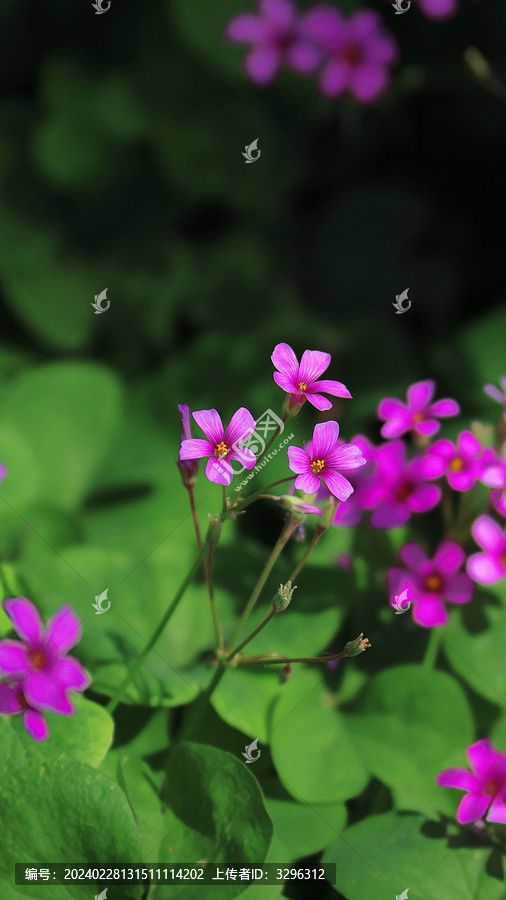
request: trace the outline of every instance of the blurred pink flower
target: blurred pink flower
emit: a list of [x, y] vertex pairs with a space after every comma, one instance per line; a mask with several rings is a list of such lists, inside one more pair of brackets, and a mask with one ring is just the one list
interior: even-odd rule
[[274, 80], [283, 63], [302, 75], [314, 71], [321, 59], [321, 53], [312, 41], [308, 40], [302, 27], [305, 17], [298, 15], [291, 0], [258, 0], [258, 15], [245, 12], [238, 15], [226, 26], [225, 36], [230, 42], [236, 44], [251, 44], [252, 48], [245, 58], [244, 66], [251, 80], [258, 85], [268, 85]]
[[229, 460], [238, 460], [246, 469], [252, 469], [256, 463], [256, 458], [252, 451], [246, 448], [242, 448], [238, 445], [245, 442], [255, 429], [256, 422], [250, 412], [242, 406], [233, 415], [229, 425], [225, 431], [220, 417], [216, 409], [202, 410], [193, 413], [193, 417], [208, 439], [184, 439], [181, 443], [179, 456], [180, 460], [193, 460], [205, 457], [209, 457], [206, 467], [206, 476], [210, 481], [223, 485], [229, 485], [233, 478], [233, 471]]
[[503, 531], [496, 521], [487, 515], [482, 515], [471, 525], [471, 532], [474, 539], [484, 552], [474, 554], [469, 557], [467, 563], [467, 571], [470, 577], [475, 581], [482, 584], [492, 584], [506, 577], [506, 527]]
[[322, 396], [320, 392], [327, 393], [337, 397], [351, 398], [351, 394], [342, 383], [331, 380], [318, 380], [320, 376], [329, 366], [331, 359], [330, 354], [324, 352], [307, 350], [302, 354], [300, 366], [292, 348], [287, 343], [280, 343], [275, 348], [271, 357], [273, 364], [278, 371], [273, 373], [273, 377], [277, 385], [287, 392], [290, 407], [300, 407], [307, 400], [319, 410], [326, 410], [331, 409], [332, 403]]
[[388, 442], [376, 448], [374, 458], [377, 468], [369, 486], [364, 489], [363, 506], [372, 510], [370, 522], [374, 528], [383, 529], [393, 528], [406, 524], [412, 513], [427, 512], [438, 504], [441, 498], [441, 489], [437, 486], [425, 483], [421, 471], [421, 455], [417, 456], [410, 461], [406, 461], [406, 446], [402, 440]]
[[491, 461], [491, 456], [487, 454], [484, 458], [484, 449], [473, 433], [469, 431], [463, 431], [458, 437], [456, 445], [447, 439], [440, 439], [427, 448], [421, 463], [421, 469], [423, 477], [429, 479], [438, 478], [445, 474], [450, 487], [457, 491], [466, 491], [472, 489], [482, 474], [484, 465], [484, 459]]
[[330, 492], [340, 500], [346, 500], [353, 491], [352, 484], [339, 472], [355, 469], [366, 464], [358, 447], [351, 444], [338, 445], [339, 425], [335, 420], [315, 425], [312, 440], [306, 444], [305, 448], [288, 447], [289, 468], [298, 475], [294, 483], [295, 488], [303, 491], [307, 494], [315, 494], [318, 490], [321, 478]]
[[417, 543], [411, 542], [404, 545], [398, 555], [407, 568], [391, 568], [388, 573], [389, 602], [396, 609], [396, 597], [405, 590], [412, 605], [413, 620], [422, 627], [430, 628], [446, 625], [449, 617], [444, 603], [466, 604], [472, 599], [474, 584], [465, 572], [460, 571], [465, 561], [465, 553], [459, 545], [452, 541], [444, 539], [440, 544], [433, 558], [429, 559], [424, 550]]
[[502, 449], [502, 457], [495, 454], [495, 459], [489, 460], [490, 465], [485, 465], [480, 479], [483, 484], [495, 488], [490, 493], [490, 499], [494, 507], [502, 516], [506, 516], [506, 443], [504, 443]]
[[303, 22], [303, 32], [320, 47], [324, 60], [319, 77], [320, 92], [327, 97], [333, 98], [348, 93], [360, 102], [366, 104], [375, 102], [388, 87], [390, 82], [389, 68], [399, 60], [399, 49], [396, 39], [384, 28], [379, 14], [365, 8], [346, 17], [338, 10], [330, 6], [318, 6], [309, 11]]
[[71, 606], [65, 605], [52, 615], [45, 629], [35, 604], [23, 597], [4, 599], [3, 606], [22, 642], [6, 639], [0, 641], [0, 672], [19, 684], [28, 705], [39, 711], [48, 711], [70, 716], [74, 709], [67, 695], [68, 691], [82, 692], [90, 685], [91, 679], [78, 660], [65, 654], [80, 640], [82, 631], [80, 621]]
[[506, 377], [502, 376], [499, 380], [502, 390], [501, 390], [491, 383], [484, 386], [483, 391], [490, 397], [502, 405], [505, 411], [503, 417], [506, 422]]
[[434, 20], [441, 20], [449, 18], [455, 15], [458, 9], [458, 0], [417, 0], [420, 9], [427, 18]]
[[19, 684], [14, 682], [13, 685], [5, 683], [0, 683], [0, 714], [11, 715], [22, 713], [24, 726], [34, 741], [41, 742], [46, 740], [49, 736], [49, 727], [43, 714], [28, 703]]
[[407, 402], [405, 403], [397, 399], [388, 397], [380, 401], [377, 412], [379, 418], [387, 421], [381, 428], [381, 435], [386, 438], [398, 437], [411, 430], [421, 435], [430, 436], [438, 432], [441, 426], [435, 419], [454, 416], [459, 414], [460, 408], [455, 400], [447, 398], [431, 403], [435, 388], [435, 382], [430, 379], [412, 384], [407, 390]]
[[464, 825], [482, 818], [486, 814], [486, 821], [506, 823], [506, 754], [493, 748], [489, 739], [481, 739], [467, 748], [467, 754], [472, 771], [459, 767], [445, 769], [435, 779], [440, 786], [454, 788], [465, 791], [466, 795], [461, 799], [457, 813], [457, 821]]

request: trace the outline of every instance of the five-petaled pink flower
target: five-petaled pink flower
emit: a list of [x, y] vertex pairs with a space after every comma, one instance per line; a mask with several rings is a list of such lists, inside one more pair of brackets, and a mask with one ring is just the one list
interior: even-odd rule
[[330, 354], [324, 352], [307, 350], [302, 354], [300, 366], [292, 348], [287, 343], [280, 343], [275, 348], [271, 358], [274, 365], [277, 370], [273, 375], [276, 384], [288, 394], [288, 405], [290, 410], [299, 409], [306, 400], [319, 410], [326, 410], [331, 409], [332, 403], [320, 394], [322, 392], [345, 398], [351, 398], [351, 394], [342, 383], [331, 380], [318, 380], [321, 375], [329, 366], [331, 359]]
[[438, 432], [441, 424], [435, 419], [458, 415], [461, 409], [455, 400], [447, 398], [431, 403], [435, 388], [435, 382], [430, 379], [412, 384], [407, 390], [407, 404], [395, 398], [385, 398], [379, 402], [377, 412], [378, 418], [386, 420], [386, 424], [381, 427], [381, 435], [386, 438], [398, 437], [411, 430], [423, 436], [430, 436]]
[[331, 493], [338, 499], [342, 501], [346, 500], [353, 491], [352, 484], [338, 471], [355, 469], [367, 463], [357, 446], [350, 444], [339, 445], [339, 424], [333, 420], [315, 425], [312, 440], [306, 444], [305, 448], [288, 447], [289, 468], [298, 475], [294, 483], [295, 488], [303, 491], [308, 494], [315, 494], [318, 490], [321, 478]]
[[[7, 686], [14, 690], [14, 695], [3, 687], [1, 698], [7, 709], [0, 707], [0, 711], [11, 712], [24, 710], [25, 725], [36, 740], [45, 739], [46, 734], [40, 719], [35, 713], [54, 712], [64, 715], [70, 715], [75, 711], [67, 694], [68, 691], [83, 692], [91, 682], [90, 676], [76, 659], [65, 654], [80, 640], [82, 630], [80, 620], [70, 606], [65, 605], [52, 615], [46, 629], [34, 604], [23, 596], [4, 600], [3, 606], [22, 642], [6, 639], [0, 641], [0, 672], [15, 683]], [[20, 708], [12, 710], [13, 705]]]
[[284, 63], [300, 74], [312, 72], [320, 62], [321, 54], [315, 45], [306, 37], [302, 28], [304, 17], [298, 15], [291, 0], [258, 0], [258, 15], [242, 13], [235, 17], [227, 26], [225, 36], [230, 42], [252, 44], [252, 49], [245, 58], [244, 66], [251, 80], [258, 85], [266, 85], [272, 82]]
[[448, 483], [455, 491], [464, 491], [471, 490], [481, 476], [484, 468], [484, 459], [492, 460], [492, 455], [489, 456], [473, 433], [469, 431], [463, 431], [458, 437], [456, 445], [447, 439], [439, 439], [427, 449], [421, 464], [421, 470], [424, 478], [433, 479], [446, 475]]
[[400, 549], [399, 556], [407, 568], [391, 568], [388, 573], [389, 603], [396, 608], [396, 597], [405, 590], [412, 605], [413, 620], [422, 627], [430, 628], [446, 625], [449, 617], [445, 606], [446, 602], [462, 604], [469, 602], [472, 598], [474, 587], [473, 583], [465, 572], [460, 571], [465, 560], [465, 554], [461, 547], [453, 541], [445, 539], [440, 544], [433, 558], [429, 559], [424, 550], [416, 542], [409, 542]]
[[489, 822], [506, 823], [506, 754], [493, 748], [489, 739], [481, 739], [467, 748], [467, 754], [472, 772], [462, 767], [449, 768], [442, 771], [436, 778], [437, 783], [442, 787], [454, 788], [465, 791], [466, 795], [461, 799], [457, 812], [457, 821], [463, 825], [479, 820], [487, 813], [486, 818]]
[[372, 509], [370, 523], [374, 528], [389, 529], [405, 525], [412, 513], [426, 512], [435, 507], [441, 499], [442, 492], [439, 486], [427, 484], [423, 479], [421, 471], [421, 455], [417, 456], [411, 460], [406, 460], [406, 444], [401, 440], [387, 442], [377, 447], [374, 454], [376, 470], [372, 476], [370, 486], [364, 488], [363, 508]]
[[471, 525], [471, 532], [474, 539], [484, 552], [477, 553], [470, 556], [467, 562], [467, 571], [470, 577], [475, 581], [482, 584], [492, 584], [506, 577], [506, 529], [502, 529], [496, 521], [487, 515], [482, 515]]
[[241, 446], [251, 435], [255, 428], [256, 423], [251, 413], [245, 408], [241, 406], [234, 414], [226, 430], [224, 429], [221, 418], [216, 409], [202, 410], [193, 413], [193, 417], [208, 439], [183, 439], [179, 455], [180, 460], [193, 460], [205, 457], [209, 457], [206, 467], [206, 476], [211, 481], [225, 486], [231, 484], [233, 477], [233, 471], [230, 460], [239, 461], [244, 468], [251, 469], [256, 465], [256, 458], [252, 451]]
[[399, 60], [399, 49], [396, 39], [384, 28], [379, 14], [368, 9], [359, 10], [347, 18], [338, 10], [329, 6], [320, 6], [313, 9], [306, 15], [302, 29], [320, 48], [324, 59], [319, 79], [320, 92], [325, 96], [332, 98], [348, 93], [358, 101], [365, 104], [375, 102], [390, 84], [389, 67]]

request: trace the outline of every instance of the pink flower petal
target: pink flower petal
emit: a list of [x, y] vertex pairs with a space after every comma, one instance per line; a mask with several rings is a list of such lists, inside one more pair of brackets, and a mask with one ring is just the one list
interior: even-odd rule
[[436, 778], [437, 784], [442, 787], [454, 788], [470, 792], [477, 791], [478, 787], [478, 781], [475, 775], [463, 768], [459, 767], [444, 769]]
[[498, 753], [493, 747], [491, 742], [487, 737], [474, 743], [467, 748], [467, 756], [472, 767], [477, 774], [484, 770], [494, 766], [498, 758]]
[[451, 17], [456, 13], [458, 6], [457, 0], [419, 0], [420, 9], [428, 18], [437, 19], [445, 19]]
[[206, 436], [210, 443], [214, 446], [223, 441], [224, 435], [224, 431], [221, 418], [216, 409], [194, 411], [193, 417]]
[[231, 452], [228, 457], [229, 460], [236, 460], [240, 462], [243, 467], [249, 470], [255, 466], [257, 460], [254, 453], [249, 448], [237, 448]]
[[441, 542], [433, 558], [434, 565], [438, 572], [446, 576], [454, 575], [462, 566], [466, 558], [463, 549], [455, 542], [444, 538]]
[[206, 469], [205, 474], [209, 481], [226, 486], [232, 482], [233, 478], [233, 470], [230, 462], [226, 459], [219, 459], [215, 457], [210, 457], [206, 465]]
[[428, 479], [435, 479], [441, 477], [446, 471], [448, 463], [442, 456], [429, 454], [421, 460], [421, 473], [423, 478]]
[[399, 556], [402, 561], [407, 566], [415, 572], [419, 572], [424, 563], [428, 563], [428, 557], [423, 548], [415, 542], [409, 542], [399, 549]]
[[273, 81], [278, 71], [281, 61], [281, 57], [279, 51], [273, 47], [266, 45], [261, 45], [256, 49], [252, 50], [245, 59], [244, 64], [247, 73], [253, 82], [262, 86], [267, 85]]
[[493, 800], [489, 813], [486, 817], [487, 821], [492, 822], [506, 823], [506, 799], [497, 798]]
[[350, 444], [345, 444], [332, 451], [327, 457], [327, 462], [330, 467], [339, 469], [352, 470], [360, 468], [367, 464], [367, 462], [362, 455], [360, 450], [356, 445]]
[[418, 595], [416, 604], [413, 609], [413, 618], [415, 622], [423, 627], [431, 628], [446, 625], [449, 617], [444, 603], [440, 597], [432, 593], [428, 594], [422, 594]]
[[472, 598], [474, 590], [474, 583], [466, 573], [460, 573], [452, 577], [453, 578], [446, 584], [444, 595], [446, 601], [454, 603], [468, 603]]
[[474, 485], [477, 479], [477, 476], [474, 470], [466, 470], [464, 469], [460, 471], [448, 471], [447, 476], [448, 483], [453, 490], [462, 492], [470, 490]]
[[405, 504], [395, 501], [388, 501], [384, 500], [379, 502], [375, 509], [372, 511], [370, 522], [372, 527], [380, 529], [388, 529], [398, 527], [405, 524], [409, 520], [410, 514], [409, 510]]
[[77, 691], [84, 691], [91, 683], [91, 677], [83, 667], [80, 662], [72, 657], [65, 657], [67, 658], [58, 660], [51, 674], [62, 688]]
[[476, 553], [468, 558], [466, 568], [468, 574], [474, 581], [483, 584], [492, 584], [500, 580], [505, 577], [506, 572], [497, 559], [487, 553]]
[[74, 708], [67, 696], [64, 689], [50, 676], [40, 671], [30, 673], [23, 683], [23, 691], [27, 701], [30, 705], [34, 706], [40, 711], [50, 711], [59, 713], [63, 715], [69, 715], [74, 712]]
[[275, 367], [282, 375], [286, 376], [289, 380], [294, 382], [298, 380], [299, 366], [296, 356], [292, 348], [287, 343], [280, 343], [275, 346], [271, 359]]
[[390, 418], [382, 427], [380, 431], [383, 438], [395, 438], [400, 436], [407, 432], [411, 427], [411, 417], [408, 410], [400, 410], [397, 414]]
[[328, 64], [324, 69], [321, 75], [319, 85], [321, 93], [326, 97], [333, 98], [341, 95], [344, 91], [348, 82], [349, 70], [347, 63], [335, 61]]
[[388, 71], [383, 64], [370, 61], [366, 61], [351, 69], [349, 80], [350, 88], [356, 99], [363, 103], [370, 103], [375, 101], [387, 88], [390, 82], [390, 77]]
[[333, 495], [342, 501], [346, 501], [353, 492], [353, 488], [349, 481], [344, 476], [337, 472], [331, 470], [327, 471], [324, 469], [321, 474], [321, 477]]
[[309, 386], [327, 369], [331, 361], [331, 357], [329, 353], [319, 351], [305, 350], [302, 357], [300, 366], [299, 375], [300, 381], [304, 382]]
[[306, 395], [308, 402], [320, 411], [327, 410], [332, 408], [332, 403], [321, 395], [319, 394], [314, 394], [306, 393]]
[[413, 412], [424, 410], [431, 400], [435, 390], [435, 382], [430, 379], [418, 382], [411, 385], [407, 390], [407, 396], [408, 404]]
[[502, 488], [502, 487], [506, 486], [506, 468], [503, 464], [502, 468], [498, 466], [493, 466], [485, 470], [481, 476], [480, 480], [487, 486]]
[[297, 394], [299, 393], [297, 384], [289, 377], [287, 375], [277, 372], [273, 372], [273, 378], [277, 385], [283, 390], [290, 394]]
[[20, 642], [8, 639], [0, 641], [0, 670], [7, 675], [15, 677], [24, 677], [30, 672], [30, 664], [27, 655], [26, 647]]
[[70, 606], [65, 604], [51, 616], [48, 622], [47, 627], [46, 649], [60, 655], [64, 655], [67, 651], [78, 643], [82, 634], [82, 628], [81, 621], [74, 611]]
[[377, 416], [381, 419], [389, 419], [400, 414], [404, 414], [406, 411], [406, 407], [404, 403], [394, 398], [387, 397], [382, 399], [378, 405], [377, 410]]
[[305, 74], [312, 72], [320, 64], [322, 57], [321, 50], [304, 40], [295, 40], [293, 44], [288, 49], [286, 55], [287, 63], [298, 73]]
[[229, 22], [225, 31], [225, 35], [228, 40], [234, 43], [256, 43], [264, 38], [266, 31], [264, 22], [258, 17], [248, 13], [241, 13]]
[[471, 532], [476, 543], [484, 549], [494, 553], [500, 553], [505, 547], [505, 538], [502, 530], [496, 521], [489, 516], [485, 515], [481, 515], [471, 526]]
[[346, 398], [351, 398], [352, 396], [344, 384], [337, 381], [329, 380], [320, 380], [314, 382], [308, 387], [307, 392], [312, 393], [321, 392], [331, 394], [331, 395]]
[[307, 452], [301, 448], [297, 447], [288, 447], [287, 454], [288, 452], [289, 467], [291, 471], [297, 474], [305, 474], [310, 472], [309, 465], [310, 467], [310, 458]]
[[320, 484], [319, 478], [310, 472], [298, 475], [294, 483], [295, 488], [309, 494], [313, 494], [317, 492]]
[[28, 599], [23, 597], [17, 597], [4, 600], [3, 607], [13, 624], [15, 630], [20, 637], [33, 645], [37, 645], [41, 643], [44, 631], [42, 621], [38, 611], [34, 604]]
[[42, 742], [48, 739], [50, 732], [49, 727], [43, 715], [38, 711], [30, 709], [24, 712], [23, 717], [23, 722], [24, 726], [35, 742]]
[[487, 797], [480, 794], [468, 794], [461, 799], [457, 813], [457, 821], [461, 824], [468, 824], [483, 817], [486, 811], [490, 801]]
[[241, 406], [234, 414], [226, 430], [224, 438], [225, 442], [228, 447], [234, 447], [235, 444], [239, 444], [245, 442], [255, 429], [256, 423], [251, 413], [245, 408]]
[[464, 457], [473, 458], [477, 456], [482, 450], [481, 444], [473, 434], [469, 431], [464, 431], [459, 435], [457, 443], [459, 454]]
[[278, 28], [289, 28], [293, 23], [295, 16], [294, 6], [290, 0], [259, 0], [260, 9], [264, 17]]
[[312, 458], [317, 458], [326, 459], [329, 454], [335, 449], [338, 443], [339, 435], [339, 424], [335, 421], [331, 420], [326, 422], [317, 424], [314, 428], [311, 444], [311, 454]]
[[446, 398], [434, 402], [429, 407], [427, 411], [431, 416], [436, 416], [439, 418], [452, 417], [460, 414], [460, 406], [454, 399]]
[[426, 512], [438, 504], [442, 495], [441, 489], [435, 485], [423, 484], [415, 489], [411, 495], [407, 498], [406, 503], [410, 510], [417, 513]]
[[209, 456], [214, 453], [215, 446], [210, 441], [202, 439], [186, 439], [181, 442], [181, 445], [179, 455], [179, 459], [183, 461], [188, 460], [197, 459]]
[[440, 424], [434, 419], [426, 419], [419, 422], [414, 423], [413, 427], [415, 432], [425, 436], [431, 436], [437, 433], [440, 429]]

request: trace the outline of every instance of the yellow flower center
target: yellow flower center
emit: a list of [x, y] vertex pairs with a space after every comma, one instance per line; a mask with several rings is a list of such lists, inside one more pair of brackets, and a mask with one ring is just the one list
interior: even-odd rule
[[451, 471], [456, 472], [460, 471], [464, 468], [464, 464], [463, 460], [459, 458], [454, 458], [451, 462], [449, 467]]
[[419, 412], [413, 415], [413, 422], [416, 423], [422, 422], [425, 418], [423, 413]]
[[214, 456], [220, 459], [226, 457], [229, 451], [229, 449], [224, 441], [222, 441], [216, 445], [214, 452]]
[[485, 789], [485, 793], [489, 796], [495, 798], [499, 792], [501, 788], [503, 783], [500, 778], [496, 778], [490, 780]]
[[47, 658], [45, 653], [41, 650], [34, 650], [28, 654], [30, 661], [31, 665], [34, 669], [39, 670], [44, 668], [47, 662]]
[[438, 591], [442, 588], [443, 584], [443, 580], [439, 574], [434, 573], [426, 578], [424, 584], [425, 589], [432, 592]]
[[312, 473], [318, 475], [321, 471], [324, 468], [325, 464], [324, 460], [318, 459], [314, 459], [310, 464], [310, 468]]
[[307, 390], [307, 384], [308, 383], [300, 381], [298, 386], [300, 391], [303, 392]]

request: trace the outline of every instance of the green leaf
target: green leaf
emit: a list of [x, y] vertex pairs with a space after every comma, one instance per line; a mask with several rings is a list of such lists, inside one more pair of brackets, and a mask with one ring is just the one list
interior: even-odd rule
[[409, 900], [427, 900], [432, 897], [441, 900], [500, 900], [504, 897], [504, 885], [498, 871], [497, 855], [492, 859], [495, 875], [488, 874], [486, 867], [492, 854], [490, 848], [482, 846], [468, 834], [449, 843], [442, 827], [420, 816], [387, 814], [370, 817], [351, 827], [326, 850], [321, 862], [336, 863], [337, 877], [335, 889], [349, 900], [391, 900], [409, 889]]
[[156, 860], [166, 827], [161, 803], [158, 796], [158, 792], [152, 778], [150, 768], [142, 761], [124, 753], [120, 753], [117, 765], [117, 779], [129, 802], [140, 833], [142, 856], [142, 861], [148, 863]]
[[326, 689], [320, 672], [313, 669], [296, 669], [285, 686], [282, 694], [273, 711], [269, 734], [269, 740], [272, 756], [281, 781], [286, 789], [296, 800], [311, 803], [337, 803], [359, 793], [367, 784], [367, 772], [357, 756], [342, 715], [334, 707], [335, 699]]
[[[210, 746], [186, 742], [171, 748], [166, 767], [166, 780], [162, 796], [167, 805], [165, 820], [166, 829], [164, 842], [160, 847], [160, 859], [167, 859], [169, 844], [174, 860], [205, 860], [228, 866], [263, 864], [272, 835], [272, 823], [264, 805], [261, 791], [256, 780], [245, 765], [229, 753]], [[196, 887], [182, 885], [172, 888], [171, 897], [194, 900]], [[247, 889], [248, 883], [231, 882], [227, 887], [227, 896], [235, 897]], [[206, 888], [206, 896], [221, 900], [223, 889], [217, 884]]]
[[[0, 806], [2, 810], [2, 830], [0, 836], [0, 881], [12, 883], [15, 862], [26, 862], [36, 866], [55, 862], [67, 863], [71, 861], [92, 868], [105, 862], [126, 865], [140, 859], [140, 848], [137, 828], [125, 795], [111, 779], [91, 767], [76, 760], [58, 760], [60, 761], [24, 767], [2, 779], [0, 785]], [[86, 882], [86, 891], [82, 885], [51, 886], [51, 900], [72, 900], [93, 895], [94, 882]], [[109, 900], [119, 900], [125, 896], [124, 888], [110, 887], [108, 893]], [[26, 897], [33, 894], [33, 888], [17, 887], [14, 896]], [[141, 888], [132, 888], [131, 895], [140, 898]]]
[[256, 671], [250, 671], [245, 667], [228, 671], [213, 692], [211, 699], [213, 707], [223, 720], [233, 727], [258, 740], [262, 744], [268, 743], [268, 715], [275, 700], [283, 689], [279, 679], [279, 673], [255, 667]]
[[358, 712], [346, 716], [346, 724], [354, 740], [358, 752], [371, 773], [391, 788], [398, 807], [409, 810], [418, 810], [431, 814], [441, 811], [453, 816], [455, 809], [455, 798], [438, 787], [434, 779], [442, 769], [461, 763], [462, 751], [473, 739], [473, 723], [470, 709], [463, 691], [450, 675], [437, 671], [428, 671], [415, 665], [393, 667], [374, 676], [367, 687]]
[[113, 734], [113, 720], [103, 707], [79, 695], [72, 694], [72, 700], [76, 710], [74, 715], [68, 717], [50, 713], [45, 714], [50, 730], [50, 735], [47, 741], [36, 744], [24, 729], [21, 716], [10, 717], [10, 723], [24, 749], [24, 755], [29, 765], [34, 765], [44, 762], [52, 762], [70, 757], [97, 768], [105, 756], [112, 742]]
[[496, 383], [504, 370], [504, 336], [506, 329], [506, 310], [500, 305], [497, 309], [482, 317], [474, 320], [460, 332], [458, 343], [464, 353], [477, 381], [482, 384], [489, 382]]
[[297, 803], [286, 793], [275, 779], [271, 779], [262, 785], [269, 795], [265, 796], [265, 805], [274, 825], [274, 834], [266, 861], [288, 865], [300, 858], [314, 854], [330, 844], [343, 830], [346, 822], [346, 809], [344, 804], [316, 804], [306, 805]]

